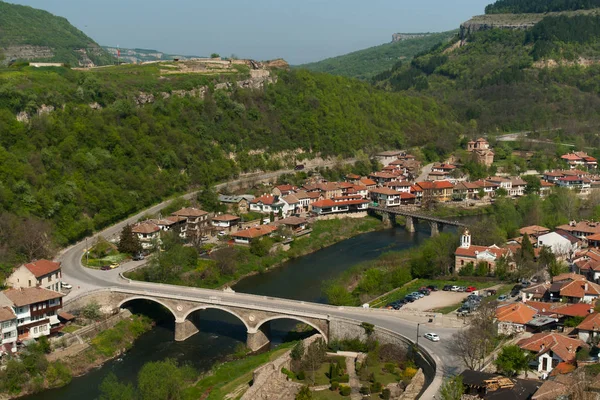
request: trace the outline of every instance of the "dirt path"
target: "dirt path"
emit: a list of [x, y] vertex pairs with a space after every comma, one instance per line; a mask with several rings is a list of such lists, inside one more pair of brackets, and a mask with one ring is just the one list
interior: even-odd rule
[[359, 392], [361, 385], [357, 375], [355, 367], [354, 358], [350, 357], [345, 357], [346, 365], [346, 369], [349, 376], [349, 385], [351, 388], [351, 400], [361, 400], [362, 396]]

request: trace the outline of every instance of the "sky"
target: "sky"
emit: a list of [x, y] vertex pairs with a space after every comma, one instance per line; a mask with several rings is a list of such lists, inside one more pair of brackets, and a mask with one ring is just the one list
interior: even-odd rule
[[187, 0], [8, 0], [8, 2], [40, 8], [64, 17], [101, 45], [153, 49], [168, 53], [188, 55], [205, 56], [215, 53], [226, 56], [263, 60], [282, 58], [294, 65], [314, 61], [389, 42], [393, 33], [437, 32], [455, 29], [473, 15], [483, 14], [484, 7], [493, 0], [306, 0], [299, 1], [283, 0], [219, 0], [213, 1]]

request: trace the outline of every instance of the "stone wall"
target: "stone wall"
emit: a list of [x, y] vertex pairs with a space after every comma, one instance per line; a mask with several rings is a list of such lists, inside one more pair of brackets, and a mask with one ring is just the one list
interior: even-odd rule
[[348, 218], [359, 219], [364, 218], [368, 216], [368, 212], [366, 211], [360, 211], [362, 212], [344, 213], [325, 215], [320, 215], [315, 218], [318, 220], [326, 220], [339, 219]]
[[[292, 400], [303, 385], [299, 383], [292, 382], [287, 380], [287, 376], [281, 372], [282, 368], [290, 369], [291, 361], [291, 349], [278, 358], [256, 369], [253, 374], [253, 384], [240, 399], [243, 400]], [[305, 349], [318, 338], [320, 338], [320, 335], [314, 335], [303, 341]]]
[[53, 341], [66, 341], [66, 345], [69, 346], [73, 345], [94, 337], [101, 331], [112, 328], [120, 321], [129, 318], [133, 314], [128, 310], [124, 309], [117, 314], [110, 317], [102, 321], [100, 321], [84, 327], [72, 333], [68, 333], [61, 337], [50, 339]]

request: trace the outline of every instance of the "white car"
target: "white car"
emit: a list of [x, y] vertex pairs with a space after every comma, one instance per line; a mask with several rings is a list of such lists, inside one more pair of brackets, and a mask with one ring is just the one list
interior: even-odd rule
[[227, 232], [223, 231], [219, 231], [218, 233], [218, 237], [219, 236], [223, 237], [227, 235]]
[[440, 340], [439, 336], [435, 333], [427, 333], [423, 335], [425, 338], [430, 340], [434, 342], [436, 342], [440, 341]]
[[450, 290], [454, 292], [458, 292], [460, 289], [460, 287], [455, 285], [453, 286], [452, 286]]
[[65, 289], [72, 289], [72, 285], [68, 283], [64, 282], [61, 282], [61, 287]]

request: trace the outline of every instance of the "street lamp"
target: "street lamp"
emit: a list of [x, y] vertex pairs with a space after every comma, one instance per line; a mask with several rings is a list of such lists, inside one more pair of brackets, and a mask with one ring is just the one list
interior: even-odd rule
[[418, 323], [417, 326], [417, 332], [416, 345], [416, 349], [418, 353], [419, 350], [419, 345], [418, 347], [419, 337], [419, 330], [421, 323]]

